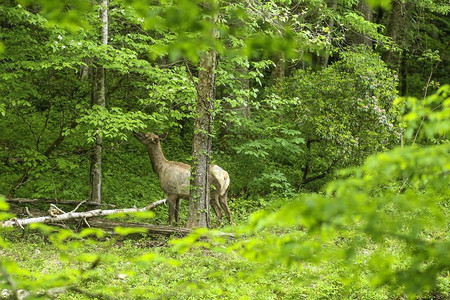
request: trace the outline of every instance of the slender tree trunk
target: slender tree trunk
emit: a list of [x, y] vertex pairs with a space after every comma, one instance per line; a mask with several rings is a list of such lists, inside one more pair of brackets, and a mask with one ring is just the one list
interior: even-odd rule
[[[357, 6], [357, 10], [361, 12], [366, 20], [372, 22], [373, 20], [373, 12], [371, 7], [367, 4], [366, 0], [360, 0]], [[365, 45], [372, 49], [373, 46], [373, 42], [370, 38], [366, 36], [361, 35], [360, 34], [358, 42], [356, 43]]]
[[[92, 150], [90, 169], [90, 196], [89, 198], [91, 202], [100, 203], [102, 202], [102, 147], [103, 143], [101, 135], [95, 135], [95, 144]], [[106, 70], [102, 66], [98, 65], [93, 69], [92, 102], [91, 101], [92, 106], [106, 107]], [[101, 29], [101, 43], [106, 46], [108, 42], [108, 14], [109, 0], [100, 0], [100, 16], [102, 24]]]
[[[217, 54], [215, 50], [211, 49], [203, 54], [200, 59], [198, 79], [197, 93], [196, 114], [194, 122], [194, 135], [192, 145], [192, 161], [191, 174], [192, 174], [188, 216], [187, 228], [200, 227], [208, 227], [210, 223], [209, 217], [210, 213], [209, 201], [210, 197], [210, 176], [209, 171], [211, 147], [211, 139], [215, 93], [215, 73], [217, 62]], [[216, 23], [217, 15], [212, 16], [212, 22]], [[214, 29], [211, 33], [215, 38], [216, 36]], [[210, 4], [206, 2], [205, 7], [209, 6]]]
[[[323, 68], [325, 68], [328, 66], [330, 54], [329, 52], [326, 52], [325, 56], [323, 57], [322, 64]], [[328, 2], [328, 6], [334, 11], [336, 11], [337, 7], [337, 0], [329, 0]], [[330, 18], [328, 28], [329, 26], [329, 32], [332, 33], [334, 28], [335, 22], [334, 18]], [[329, 37], [328, 42], [331, 43], [331, 37]]]
[[[394, 42], [401, 47], [404, 48], [406, 34], [410, 26], [410, 22], [408, 20], [408, 15], [413, 7], [412, 3], [410, 1], [394, 0], [392, 6], [389, 16], [387, 27], [387, 36], [391, 37]], [[388, 51], [382, 54], [382, 58], [386, 63], [390, 65], [397, 71], [399, 67], [398, 63], [400, 59], [398, 53], [392, 51]]]
[[[370, 37], [369, 37], [363, 33], [351, 32], [349, 35], [349, 39], [352, 44], [359, 45], [365, 45], [369, 48], [372, 48], [373, 44], [373, 43]], [[356, 6], [356, 10], [361, 13], [366, 21], [368, 21], [372, 22], [373, 20], [373, 12], [371, 8], [367, 3], [366, 0], [360, 0]]]
[[400, 63], [399, 71], [400, 83], [400, 96], [404, 96], [406, 95], [407, 87], [407, 54], [406, 49], [403, 49], [402, 51], [402, 55]]
[[286, 64], [284, 55], [285, 54], [281, 53], [275, 58], [274, 63], [275, 64], [272, 70], [271, 75], [271, 79], [272, 85], [278, 82], [279, 81], [283, 81], [285, 77], [285, 69], [286, 71], [285, 64]]
[[251, 107], [249, 101], [249, 97], [247, 93], [249, 92], [250, 84], [248, 77], [248, 74], [249, 70], [247, 66], [237, 65], [236, 70], [240, 73], [242, 77], [238, 78], [238, 85], [239, 83], [238, 89], [241, 91], [245, 91], [246, 95], [240, 95], [243, 99], [239, 99], [240, 103], [240, 104], [235, 107], [234, 108], [229, 105], [229, 109], [238, 115], [246, 118], [250, 117], [251, 113]]

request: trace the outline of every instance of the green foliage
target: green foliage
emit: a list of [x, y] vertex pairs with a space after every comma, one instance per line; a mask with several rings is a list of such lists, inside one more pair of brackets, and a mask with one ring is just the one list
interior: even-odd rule
[[[438, 291], [440, 283], [449, 271], [450, 251], [448, 211], [450, 191], [448, 174], [450, 166], [448, 160], [450, 149], [448, 141], [443, 141], [440, 145], [403, 147], [369, 157], [362, 166], [340, 171], [340, 178], [328, 184], [325, 195], [302, 195], [277, 211], [255, 214], [246, 230], [246, 234], [254, 234], [266, 228], [281, 230], [285, 228], [299, 228], [308, 238], [298, 239], [296, 234], [289, 233], [278, 236], [266, 235], [244, 240], [232, 246], [233, 251], [240, 251], [244, 256], [253, 260], [301, 266], [305, 261], [319, 264], [343, 261], [353, 273], [362, 274], [368, 271], [372, 287], [388, 286], [392, 295], [418, 296]], [[450, 87], [445, 85], [437, 94], [419, 103], [416, 99], [408, 100], [406, 107], [413, 108], [402, 119], [409, 124], [407, 133], [421, 131], [429, 140], [448, 135], [448, 94]], [[345, 294], [352, 295], [351, 285], [358, 284], [359, 278], [342, 277], [338, 280], [345, 288]]]
[[[355, 136], [336, 128], [337, 136], [343, 136], [326, 153], [309, 157], [309, 153], [298, 139], [305, 139], [305, 130], [286, 116], [279, 127], [277, 111], [284, 114], [292, 95], [276, 95], [265, 101], [262, 92], [268, 85], [267, 74], [273, 64], [270, 59], [282, 52], [286, 57], [305, 59], [329, 49], [330, 34], [339, 46], [344, 39], [344, 32], [325, 30], [323, 24], [333, 17], [342, 27], [365, 33], [384, 43], [375, 26], [361, 21], [361, 17], [346, 19], [352, 12], [352, 3], [346, 3], [336, 12], [319, 1], [307, 1], [294, 7], [283, 1], [247, 7], [242, 3], [221, 3], [219, 8], [213, 3], [210, 10], [204, 10], [194, 1], [171, 1], [154, 6], [138, 1], [123, 3], [112, 1], [110, 7], [110, 40], [108, 46], [98, 44], [98, 32], [91, 27], [80, 27], [76, 32], [60, 28], [60, 20], [52, 18], [50, 12], [60, 13], [60, 6], [52, 7], [51, 1], [43, 1], [39, 7], [3, 5], [1, 11], [12, 30], [3, 31], [0, 40], [4, 41], [8, 57], [1, 71], [5, 80], [0, 88], [4, 96], [0, 101], [0, 113], [5, 115], [20, 128], [11, 129], [22, 134], [24, 142], [19, 153], [16, 142], [3, 154], [5, 158], [23, 156], [34, 159], [31, 181], [42, 178], [36, 187], [21, 187], [25, 196], [31, 189], [36, 197], [53, 197], [63, 190], [67, 197], [78, 198], [86, 193], [81, 179], [70, 192], [62, 181], [49, 176], [48, 171], [56, 167], [77, 174], [85, 166], [83, 157], [58, 157], [54, 162], [42, 156], [45, 147], [55, 141], [60, 131], [65, 133], [66, 154], [72, 146], [86, 151], [97, 133], [108, 138], [105, 145], [120, 152], [121, 140], [126, 140], [128, 132], [148, 126], [149, 130], [167, 130], [176, 127], [184, 128], [180, 137], [188, 132], [194, 115], [195, 87], [198, 53], [213, 46], [221, 55], [217, 76], [216, 118], [221, 124], [216, 134], [224, 136], [232, 124], [252, 126], [261, 122], [270, 129], [267, 133], [257, 129], [229, 130], [240, 138], [230, 148], [238, 150], [239, 160], [245, 165], [249, 156], [251, 161], [248, 167], [252, 176], [243, 176], [238, 185], [232, 185], [233, 192], [266, 194], [272, 192], [288, 194], [304, 186], [303, 174], [308, 160], [308, 179], [330, 173], [337, 159], [341, 166], [358, 161], [373, 151], [378, 138], [359, 155], [355, 155]], [[86, 71], [101, 64], [107, 71], [108, 108], [88, 110], [91, 86]], [[377, 68], [376, 63], [368, 64], [370, 53], [363, 53], [352, 58], [343, 58], [348, 65], [324, 72], [327, 77], [347, 77], [341, 73], [358, 73], [364, 77], [364, 68]], [[79, 7], [75, 1], [68, 9], [72, 13], [82, 11], [81, 21], [95, 27], [99, 25], [97, 11], [89, 6]], [[227, 145], [220, 140], [216, 154], [221, 165], [229, 165], [235, 151], [226, 151]], [[218, 33], [218, 39], [205, 39], [213, 28], [205, 15], [212, 15], [220, 11], [221, 18], [214, 28]], [[6, 168], [7, 185], [12, 186], [14, 173], [26, 170], [17, 163], [14, 168]], [[249, 122], [241, 120], [240, 109], [259, 110]], [[116, 194], [106, 188], [104, 192], [118, 199], [129, 193], [120, 192], [111, 185]], [[279, 133], [280, 128], [297, 132], [295, 137]], [[229, 168], [236, 177], [243, 164], [238, 164]], [[122, 175], [113, 172], [106, 182], [113, 182]], [[179, 157], [187, 157], [188, 150], [184, 141], [183, 153], [175, 153]], [[293, 84], [303, 75], [299, 72], [290, 79]], [[390, 97], [392, 81], [383, 97]], [[344, 154], [338, 142], [349, 148]], [[321, 84], [318, 75], [310, 80]], [[47, 17], [56, 22], [49, 25]], [[131, 195], [142, 194], [135, 189]], [[328, 125], [325, 121], [322, 136]], [[363, 83], [359, 93], [367, 87]], [[271, 180], [269, 184], [263, 184], [265, 179]], [[328, 155], [341, 151], [339, 155]]]
[[[80, 248], [71, 250], [74, 255], [87, 251], [109, 252], [108, 258], [104, 258], [93, 270], [86, 270], [82, 279], [82, 283], [71, 290], [58, 295], [58, 299], [89, 299], [94, 293], [99, 298], [105, 297], [122, 298], [185, 298], [194, 297], [198, 299], [245, 298], [274, 299], [278, 297], [289, 298], [313, 297], [317, 294], [326, 296], [336, 294], [333, 290], [336, 286], [330, 283], [335, 279], [329, 271], [334, 269], [315, 270], [310, 267], [305, 268], [308, 274], [283, 267], [270, 270], [264, 274], [259, 272], [255, 264], [225, 253], [218, 253], [203, 249], [179, 255], [172, 252], [164, 240], [150, 242], [146, 239], [126, 240], [112, 244], [107, 242], [94, 245], [85, 244]], [[4, 253], [9, 257], [14, 257], [20, 268], [27, 267], [36, 275], [58, 273], [63, 269], [69, 267], [75, 270], [80, 263], [60, 258], [57, 251], [43, 242], [41, 238], [30, 234], [20, 241], [17, 237], [14, 241], [14, 247]], [[39, 281], [47, 287], [52, 277], [46, 276], [47, 282]], [[17, 256], [13, 251], [20, 250], [24, 255]], [[87, 268], [91, 265], [86, 262], [84, 264]], [[316, 281], [319, 276], [324, 281]], [[25, 257], [33, 257], [32, 261]], [[311, 284], [315, 279], [316, 285]], [[247, 276], [248, 272], [254, 275]]]
[[321, 72], [299, 71], [281, 88], [281, 92], [277, 89], [267, 100], [268, 105], [276, 105], [277, 101], [283, 101], [284, 106], [280, 113], [292, 115], [297, 121], [297, 126], [307, 141], [319, 144], [321, 149], [325, 149], [326, 153], [313, 154], [312, 157], [319, 155], [327, 156], [329, 160], [328, 164], [339, 161], [342, 167], [346, 162], [359, 163], [366, 155], [383, 149], [398, 138], [399, 132], [395, 126], [396, 113], [392, 108], [392, 103], [396, 96], [395, 84], [392, 80], [392, 75], [376, 56], [355, 52], [341, 53], [342, 60]]
[[446, 136], [450, 129], [450, 113], [449, 90], [448, 86], [444, 86], [437, 91], [437, 93], [432, 95], [421, 101], [415, 98], [408, 98], [406, 101], [401, 99], [397, 100], [399, 107], [400, 105], [406, 114], [403, 120], [407, 129], [405, 133], [406, 138], [410, 139], [414, 138], [414, 142], [417, 137], [430, 141], [443, 143], [448, 142], [448, 138]]
[[[230, 166], [230, 171], [233, 172], [235, 168], [239, 168], [239, 164], [245, 162], [246, 174], [236, 172], [237, 184], [232, 188], [249, 189], [249, 193], [254, 194], [261, 193], [266, 194], [275, 193], [287, 195], [291, 194], [294, 190], [290, 180], [286, 176], [282, 170], [283, 165], [295, 162], [303, 151], [302, 147], [304, 143], [303, 135], [297, 129], [283, 128], [282, 126], [273, 124], [270, 119], [260, 120], [261, 119], [247, 120], [243, 119], [240, 124], [247, 130], [239, 132], [245, 137], [251, 136], [251, 139], [241, 140], [241, 144], [233, 147], [237, 154], [236, 166]], [[242, 179], [238, 178], [243, 175]]]
[[[326, 69], [316, 71], [310, 70], [299, 70], [276, 85], [266, 90], [263, 100], [246, 101], [244, 105], [252, 105], [252, 117], [235, 113], [235, 123], [240, 125], [231, 127], [228, 144], [236, 151], [234, 163], [229, 169], [238, 183], [231, 187], [235, 192], [242, 192], [246, 194], [266, 194], [275, 193], [287, 195], [304, 187], [309, 183], [326, 177], [332, 174], [334, 169], [360, 163], [370, 154], [387, 149], [398, 143], [402, 135], [402, 130], [397, 120], [398, 108], [392, 105], [397, 94], [393, 75], [379, 58], [372, 53], [358, 48], [357, 51], [340, 53], [341, 59]], [[245, 175], [238, 171], [245, 167]]]
[[141, 112], [135, 112], [123, 113], [121, 109], [116, 107], [112, 108], [109, 110], [105, 108], [97, 106], [95, 106], [89, 110], [76, 121], [81, 126], [85, 125], [87, 127], [86, 134], [88, 138], [87, 141], [93, 143], [96, 135], [108, 138], [114, 138], [127, 140], [126, 131], [138, 131], [146, 127], [144, 120], [148, 120], [151, 118]]

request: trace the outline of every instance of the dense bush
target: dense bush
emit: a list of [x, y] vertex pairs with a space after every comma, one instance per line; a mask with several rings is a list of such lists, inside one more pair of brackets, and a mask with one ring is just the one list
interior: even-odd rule
[[[374, 288], [385, 285], [389, 287], [391, 297], [406, 295], [411, 297], [430, 293], [440, 297], [448, 297], [448, 273], [450, 269], [449, 211], [450, 199], [449, 163], [450, 145], [448, 141], [450, 113], [450, 86], [445, 86], [436, 94], [422, 101], [412, 98], [401, 105], [407, 111], [401, 121], [407, 126], [405, 138], [412, 145], [401, 147], [369, 157], [361, 166], [340, 171], [340, 178], [328, 184], [325, 195], [302, 195], [274, 213], [264, 212], [255, 215], [247, 232], [254, 233], [269, 227], [277, 231], [292, 227], [300, 229], [306, 233], [308, 237], [299, 239], [296, 232], [279, 236], [270, 234], [250, 240], [246, 239], [232, 247], [235, 252], [239, 248], [242, 254], [258, 261], [266, 261], [271, 263], [296, 264], [302, 265], [305, 261], [318, 263], [343, 261], [353, 274], [368, 274]], [[359, 279], [355, 277], [343, 277], [339, 280], [351, 296], [353, 283], [358, 285]], [[417, 135], [429, 144], [418, 147], [415, 143]]]
[[402, 133], [397, 121], [397, 109], [392, 105], [397, 95], [395, 77], [378, 56], [373, 53], [358, 48], [354, 51], [340, 53], [340, 60], [324, 70], [299, 70], [267, 91], [265, 100], [255, 108], [251, 119], [242, 119], [242, 127], [230, 129], [236, 138], [231, 139], [237, 154], [234, 168], [241, 169], [245, 166], [246, 174], [233, 173], [236, 177], [242, 176], [239, 181], [240, 189], [248, 189], [250, 193], [259, 193], [266, 194], [274, 191], [287, 194], [297, 191], [308, 183], [331, 175], [335, 169], [359, 164], [369, 155], [379, 151], [383, 151], [399, 143]]

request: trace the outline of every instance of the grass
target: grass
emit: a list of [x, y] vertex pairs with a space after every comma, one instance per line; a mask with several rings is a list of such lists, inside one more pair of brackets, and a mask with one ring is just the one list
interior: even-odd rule
[[[358, 278], [357, 284], [351, 288], [343, 286], [342, 282], [349, 274], [349, 269], [339, 261], [331, 261], [321, 264], [316, 264], [309, 262], [297, 263], [291, 266], [246, 260], [236, 252], [214, 251], [205, 248], [193, 249], [181, 255], [173, 251], [168, 239], [157, 238], [148, 236], [137, 238], [124, 238], [110, 237], [95, 243], [83, 243], [78, 247], [74, 247], [62, 252], [39, 234], [29, 232], [22, 237], [18, 237], [18, 232], [8, 234], [8, 239], [12, 242], [9, 248], [2, 250], [2, 257], [16, 262], [20, 268], [25, 269], [36, 275], [35, 280], [56, 280], [52, 275], [60, 273], [70, 276], [71, 271], [78, 270], [79, 278], [77, 287], [86, 293], [103, 295], [120, 299], [282, 299], [341, 299], [348, 296], [357, 299], [386, 299], [388, 295], [386, 290], [381, 288], [376, 290], [371, 288], [367, 277]], [[102, 253], [101, 262], [94, 268], [90, 270], [91, 263], [79, 258], [88, 253]], [[90, 299], [89, 295], [72, 291], [60, 295], [57, 299]], [[147, 261], [136, 261], [136, 259], [150, 253], [157, 256]], [[18, 281], [27, 276], [17, 276]]]
[[[183, 254], [179, 254], [172, 252], [167, 240], [156, 241], [148, 237], [140, 239], [127, 239], [120, 241], [114, 239], [97, 243], [93, 245], [84, 244], [80, 247], [70, 250], [70, 256], [76, 256], [85, 253], [107, 253], [96, 268], [89, 271], [87, 276], [83, 279], [79, 288], [90, 293], [99, 293], [113, 296], [118, 299], [156, 298], [201, 299], [237, 298], [244, 299], [274, 299], [289, 297], [296, 298], [303, 293], [302, 288], [296, 282], [300, 274], [298, 270], [291, 270], [284, 268], [272, 269], [269, 274], [258, 273], [256, 264], [245, 260], [236, 255], [216, 252], [205, 249], [196, 249]], [[61, 272], [68, 269], [81, 269], [89, 267], [89, 264], [65, 259], [61, 257], [60, 251], [40, 237], [33, 235], [28, 235], [21, 239], [15, 240], [7, 250], [3, 250], [2, 257], [10, 259], [17, 262], [19, 266], [32, 272], [39, 272], [44, 276]], [[165, 261], [151, 261], [143, 263], [133, 263], [134, 259], [148, 253], [154, 253], [165, 257]], [[59, 299], [87, 299], [88, 297], [82, 294], [70, 292], [60, 296]]]
[[[216, 241], [201, 244], [185, 252], [176, 251], [177, 244], [172, 243], [177, 237], [170, 238], [148, 235], [113, 236], [109, 235], [99, 238], [68, 238], [61, 242], [56, 241], [59, 235], [47, 236], [33, 229], [4, 231], [0, 234], [10, 245], [0, 251], [1, 261], [21, 289], [43, 291], [55, 286], [73, 286], [77, 288], [58, 295], [58, 299], [255, 299], [407, 299], [407, 295], [399, 296], [402, 292], [374, 282], [374, 273], [377, 254], [393, 257], [393, 268], [401, 268], [409, 263], [408, 249], [400, 241], [388, 239], [376, 242], [357, 235], [355, 230], [351, 228], [332, 234], [323, 240], [298, 227], [281, 227], [264, 228], [250, 235], [238, 238], [232, 242], [220, 243]], [[443, 272], [438, 281], [438, 288], [424, 293], [420, 299], [448, 299], [450, 295], [450, 274]], [[245, 225], [248, 214], [238, 210], [235, 214], [238, 229]], [[358, 239], [357, 249], [350, 260], [344, 259], [347, 249]], [[156, 211], [157, 217], [151, 222], [164, 223], [167, 207]], [[447, 239], [447, 229], [442, 228], [434, 232], [437, 238]], [[231, 207], [239, 205], [239, 199], [230, 200]], [[3, 289], [8, 287], [0, 280]], [[260, 206], [265, 207], [267, 203], [261, 202]]]

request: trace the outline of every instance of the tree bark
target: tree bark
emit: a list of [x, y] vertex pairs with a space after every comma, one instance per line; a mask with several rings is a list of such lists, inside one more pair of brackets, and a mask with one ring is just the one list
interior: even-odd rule
[[210, 180], [209, 175], [209, 170], [211, 147], [211, 139], [215, 90], [215, 79], [216, 53], [213, 49], [204, 54], [200, 61], [200, 69], [198, 79], [198, 85], [196, 111], [196, 117], [194, 123], [194, 136], [192, 146], [192, 175], [189, 208], [189, 212], [187, 226], [191, 228], [194, 227], [205, 227], [209, 226], [209, 184]]
[[407, 87], [407, 53], [406, 49], [403, 49], [402, 51], [402, 55], [400, 63], [399, 71], [400, 83], [400, 91], [399, 95], [403, 97], [404, 96], [406, 95]]
[[[215, 89], [215, 73], [217, 61], [217, 53], [213, 48], [202, 54], [200, 59], [198, 79], [197, 93], [196, 114], [194, 122], [194, 135], [192, 145], [191, 187], [190, 194], [187, 227], [191, 228], [196, 227], [209, 227], [210, 223], [210, 209], [209, 205], [210, 193], [210, 176], [209, 171], [211, 147], [211, 140], [213, 117], [214, 102], [216, 90]], [[217, 14], [211, 15], [211, 20], [214, 24], [217, 19]], [[207, 2], [205, 4], [206, 9], [210, 8], [211, 3]], [[211, 33], [216, 38], [216, 34], [213, 29]]]
[[[322, 63], [322, 67], [325, 68], [328, 66], [330, 54], [329, 52], [326, 52], [325, 56], [323, 58]], [[328, 6], [334, 11], [336, 11], [337, 7], [337, 0], [329, 0], [328, 2]], [[334, 18], [330, 18], [329, 23], [328, 25], [330, 34], [333, 32], [334, 28], [335, 22]], [[331, 35], [328, 39], [328, 41], [331, 45]]]
[[[95, 137], [95, 144], [92, 150], [90, 168], [90, 178], [89, 182], [90, 186], [90, 194], [89, 198], [91, 202], [98, 203], [102, 203], [102, 155], [103, 141], [101, 136], [98, 133]], [[91, 102], [92, 106], [106, 107], [106, 69], [98, 64], [93, 71], [92, 100]], [[102, 24], [100, 33], [101, 37], [101, 42], [104, 46], [108, 44], [108, 14], [109, 0], [100, 0], [100, 16]]]
[[[367, 4], [366, 0], [360, 0], [357, 6], [357, 10], [361, 12], [366, 20], [372, 22], [373, 20], [373, 12], [371, 7]], [[365, 45], [369, 48], [373, 48], [373, 41], [368, 37], [364, 35], [359, 35], [356, 43]]]
[[[408, 22], [408, 15], [413, 6], [410, 1], [394, 0], [392, 6], [389, 16], [387, 27], [387, 36], [391, 37], [394, 42], [401, 47], [404, 48], [404, 45], [406, 36], [405, 36], [409, 28], [410, 22]], [[397, 71], [399, 67], [398, 64], [399, 59], [398, 52], [388, 51], [382, 54], [382, 58], [387, 64], [392, 66]]]
[[[368, 47], [368, 48], [372, 48], [373, 44], [373, 43], [370, 37], [369, 37], [364, 33], [355, 32], [351, 32], [349, 35], [349, 40], [352, 44], [359, 45], [364, 45]], [[362, 14], [362, 15], [366, 21], [368, 21], [372, 22], [373, 20], [373, 12], [371, 7], [367, 4], [366, 0], [360, 0], [356, 6], [355, 9]]]

